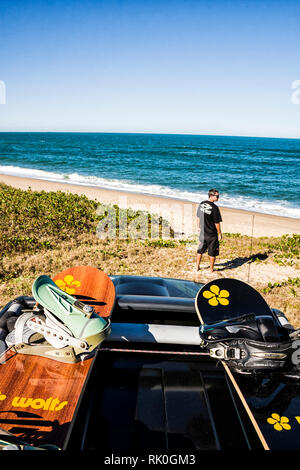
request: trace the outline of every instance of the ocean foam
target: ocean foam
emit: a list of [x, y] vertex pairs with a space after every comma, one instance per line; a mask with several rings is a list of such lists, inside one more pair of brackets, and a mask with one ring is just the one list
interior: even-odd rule
[[[197, 203], [207, 198], [207, 193], [201, 192], [192, 192], [171, 188], [167, 186], [138, 184], [128, 181], [101, 178], [95, 176], [81, 175], [77, 173], [66, 174], [51, 172], [29, 168], [23, 168], [15, 166], [9, 166], [0, 165], [0, 173], [5, 175], [14, 176], [44, 180], [69, 184], [74, 184], [86, 186], [91, 186], [106, 189], [143, 194], [146, 195], [159, 196]], [[294, 207], [284, 200], [272, 201], [264, 201], [246, 196], [235, 196], [221, 192], [220, 206], [234, 209], [238, 209], [267, 214], [295, 218], [300, 218], [300, 208]]]

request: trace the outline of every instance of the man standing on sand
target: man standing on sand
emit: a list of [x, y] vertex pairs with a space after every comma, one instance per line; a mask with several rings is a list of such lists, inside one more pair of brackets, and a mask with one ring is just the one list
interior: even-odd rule
[[198, 230], [200, 230], [199, 240], [200, 242], [197, 250], [196, 265], [196, 271], [200, 270], [200, 264], [202, 255], [207, 249], [210, 262], [210, 272], [214, 272], [214, 265], [216, 257], [219, 255], [219, 243], [222, 239], [222, 234], [220, 224], [222, 220], [221, 214], [219, 208], [214, 204], [219, 198], [219, 191], [215, 189], [210, 189], [208, 193], [208, 200], [202, 201], [199, 205], [197, 211], [197, 222]]

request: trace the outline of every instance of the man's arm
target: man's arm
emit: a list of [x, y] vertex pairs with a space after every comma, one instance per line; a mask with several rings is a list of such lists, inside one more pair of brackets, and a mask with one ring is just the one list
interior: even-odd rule
[[220, 242], [222, 240], [222, 236], [221, 227], [220, 223], [215, 223], [215, 227], [216, 227], [218, 234], [218, 238]]

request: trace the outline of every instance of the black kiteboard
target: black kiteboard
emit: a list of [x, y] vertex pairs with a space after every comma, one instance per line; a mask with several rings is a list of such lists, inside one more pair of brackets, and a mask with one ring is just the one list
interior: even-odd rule
[[[224, 361], [220, 361], [233, 387], [233, 393], [237, 394], [243, 407], [252, 423], [264, 449], [269, 450], [300, 450], [300, 377], [290, 375], [282, 373], [274, 373], [265, 371], [261, 374], [253, 374], [245, 375], [232, 371]], [[259, 292], [249, 285], [241, 281], [227, 278], [212, 280], [200, 289], [195, 299], [195, 306], [201, 325], [211, 325], [247, 315], [263, 316], [272, 316], [279, 324], [279, 321]]]
[[195, 299], [195, 307], [201, 324], [209, 325], [232, 319], [249, 315], [261, 316], [263, 315], [273, 317], [277, 321], [272, 311], [262, 296], [251, 286], [239, 280], [227, 278], [222, 278], [211, 281], [203, 286], [198, 292]]

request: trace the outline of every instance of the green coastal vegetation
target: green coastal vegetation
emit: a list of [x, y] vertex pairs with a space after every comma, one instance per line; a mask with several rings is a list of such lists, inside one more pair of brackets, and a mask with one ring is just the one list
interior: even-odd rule
[[[35, 278], [41, 274], [52, 276], [68, 267], [78, 265], [92, 265], [110, 274], [150, 275], [195, 280], [195, 255], [198, 238], [181, 240], [174, 238], [173, 227], [169, 227], [169, 235], [167, 239], [161, 236], [167, 222], [152, 214], [146, 214], [141, 218], [140, 212], [126, 211], [113, 206], [116, 222], [115, 230], [113, 236], [103, 222], [111, 211], [111, 206], [100, 205], [84, 196], [65, 193], [61, 191], [54, 192], [22, 190], [0, 183], [0, 205], [1, 209], [0, 228], [0, 304], [1, 308], [10, 300], [20, 295], [31, 295], [31, 287]], [[299, 267], [300, 247], [300, 235], [285, 235], [281, 237], [265, 237], [253, 238], [236, 233], [225, 233], [216, 267], [217, 275], [245, 280], [245, 273], [253, 273], [248, 282], [260, 291], [270, 306], [282, 310], [295, 327], [300, 327], [299, 297], [300, 289]], [[135, 236], [129, 232], [125, 237], [120, 231], [120, 219], [127, 221], [128, 226], [135, 221]], [[205, 283], [209, 280], [207, 268], [197, 274], [196, 281]], [[142, 219], [146, 225], [147, 238], [137, 238], [136, 234], [143, 229], [139, 225]], [[100, 238], [97, 229], [100, 222], [107, 232], [104, 237]], [[274, 279], [274, 272], [282, 272], [288, 270], [289, 274], [283, 278]], [[157, 238], [151, 238], [154, 223], [156, 227]], [[272, 279], [268, 277], [268, 272], [272, 273]], [[257, 272], [262, 274], [252, 276]]]

